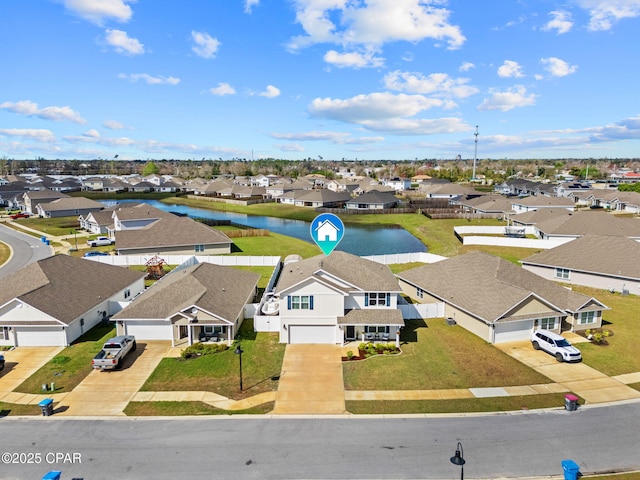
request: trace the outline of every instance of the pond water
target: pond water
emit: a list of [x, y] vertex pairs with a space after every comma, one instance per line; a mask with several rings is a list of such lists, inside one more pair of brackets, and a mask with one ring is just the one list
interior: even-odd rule
[[[397, 227], [370, 225], [346, 225], [344, 237], [336, 249], [360, 256], [383, 254], [415, 252], [423, 252], [427, 250], [423, 243], [404, 229]], [[229, 220], [237, 224], [260, 229], [267, 229], [272, 232], [289, 236], [313, 243], [310, 233], [310, 223], [304, 221], [218, 211], [161, 202], [156, 200], [119, 200], [119, 202], [133, 201], [146, 203], [158, 209], [185, 214], [190, 217], [223, 220]], [[104, 201], [108, 205], [113, 205], [116, 201]]]

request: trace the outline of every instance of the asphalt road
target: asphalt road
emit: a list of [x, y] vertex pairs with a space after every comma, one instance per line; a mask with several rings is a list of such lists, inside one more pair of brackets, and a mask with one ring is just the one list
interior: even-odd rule
[[49, 257], [53, 254], [53, 249], [41, 242], [38, 238], [19, 232], [0, 224], [0, 241], [9, 244], [12, 249], [12, 255], [8, 262], [0, 267], [0, 278], [3, 278], [13, 272], [30, 263]]
[[0, 479], [40, 479], [49, 470], [62, 470], [62, 479], [192, 479], [433, 479], [460, 478], [460, 468], [450, 462], [458, 441], [462, 442], [466, 478], [562, 476], [561, 460], [571, 459], [578, 463], [582, 474], [621, 470], [640, 470], [640, 402], [603, 407], [582, 408], [573, 413], [558, 409], [509, 414], [388, 418], [353, 417], [316, 419], [221, 417], [85, 420], [50, 417], [0, 419], [1, 445]]

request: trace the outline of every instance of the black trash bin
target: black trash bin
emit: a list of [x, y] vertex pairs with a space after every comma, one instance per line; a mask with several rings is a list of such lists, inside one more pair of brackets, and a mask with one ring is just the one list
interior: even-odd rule
[[565, 397], [565, 410], [569, 411], [573, 411], [577, 410], [578, 404], [578, 397], [572, 394], [566, 394]]
[[5, 359], [3, 355], [1, 353], [0, 356], [0, 370], [3, 370], [5, 365]]
[[43, 416], [49, 416], [53, 415], [53, 399], [49, 398], [41, 401], [38, 405], [40, 406], [42, 413]]

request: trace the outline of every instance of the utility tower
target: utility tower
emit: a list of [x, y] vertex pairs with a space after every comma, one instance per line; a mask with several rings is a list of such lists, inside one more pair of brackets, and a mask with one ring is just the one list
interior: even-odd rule
[[478, 127], [476, 124], [476, 130], [474, 134], [475, 136], [475, 145], [474, 158], [472, 176], [472, 180], [475, 180], [476, 176], [476, 170], [477, 156], [478, 136], [479, 135], [478, 131]]

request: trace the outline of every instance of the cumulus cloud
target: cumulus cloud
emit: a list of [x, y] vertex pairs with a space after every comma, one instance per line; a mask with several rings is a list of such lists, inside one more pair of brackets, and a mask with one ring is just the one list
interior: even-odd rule
[[367, 2], [347, 2], [343, 0], [295, 0], [296, 20], [302, 27], [305, 33], [290, 39], [289, 48], [295, 50], [318, 43], [332, 43], [344, 46], [362, 45], [379, 47], [385, 43], [399, 41], [417, 42], [429, 38], [446, 43], [449, 49], [459, 48], [466, 40], [459, 27], [449, 23], [450, 11], [432, 4], [440, 5], [445, 2], [426, 2], [422, 0], [379, 0]]
[[470, 62], [464, 62], [460, 65], [459, 70], [459, 71], [464, 72], [466, 72], [474, 68], [475, 68], [475, 64], [474, 64]]
[[260, 5], [259, 4], [260, 0], [245, 0], [244, 5], [244, 12], [247, 13], [251, 13], [254, 6]]
[[546, 31], [555, 30], [558, 35], [566, 33], [570, 31], [573, 26], [573, 22], [570, 13], [565, 11], [553, 11], [548, 14], [553, 18], [541, 29]]
[[0, 135], [11, 137], [19, 137], [28, 139], [40, 142], [46, 143], [55, 141], [55, 135], [50, 130], [44, 129], [26, 129], [12, 128], [8, 129], [0, 128]]
[[143, 81], [151, 85], [163, 84], [170, 85], [176, 85], [180, 83], [180, 79], [175, 77], [153, 76], [146, 73], [126, 74], [120, 73], [117, 78], [128, 80], [134, 83], [139, 81]]
[[105, 20], [114, 20], [120, 22], [127, 22], [131, 18], [133, 13], [129, 3], [136, 3], [132, 0], [64, 0], [64, 6], [68, 11], [77, 16], [98, 25], [102, 25]]
[[556, 57], [550, 57], [546, 58], [542, 58], [540, 61], [544, 66], [546, 71], [548, 72], [553, 76], [557, 77], [561, 77], [566, 76], [575, 72], [578, 67], [574, 65], [570, 65], [566, 62]]
[[504, 91], [494, 91], [491, 96], [483, 101], [477, 108], [482, 111], [493, 110], [508, 111], [514, 108], [529, 106], [534, 105], [536, 97], [534, 94], [528, 94], [526, 88], [521, 85], [517, 85], [512, 88]]
[[115, 120], [106, 120], [102, 123], [104, 127], [112, 130], [121, 130], [126, 128], [126, 126], [122, 123]]
[[231, 85], [227, 83], [221, 82], [217, 86], [210, 89], [209, 91], [212, 95], [221, 96], [229, 95], [233, 95], [237, 92]]
[[440, 97], [461, 98], [465, 98], [474, 94], [478, 93], [478, 88], [468, 85], [469, 79], [465, 78], [451, 78], [447, 73], [436, 73], [425, 76], [419, 73], [395, 71], [387, 74], [383, 80], [386, 88], [397, 91], [422, 94], [429, 94]]
[[281, 92], [278, 88], [272, 85], [268, 85], [265, 90], [266, 91], [260, 92], [259, 91], [258, 95], [263, 97], [270, 98], [274, 98], [280, 96]]
[[204, 32], [192, 31], [191, 36], [193, 42], [192, 51], [202, 58], [208, 58], [206, 59], [214, 58], [221, 43], [215, 38], [211, 37], [208, 33]]
[[397, 118], [385, 120], [370, 120], [362, 122], [362, 125], [371, 130], [382, 132], [389, 134], [408, 135], [426, 135], [452, 133], [462, 132], [470, 130], [470, 126], [461, 119], [454, 117], [448, 118], [426, 119], [415, 119]]
[[98, 138], [100, 137], [100, 133], [96, 130], [94, 129], [90, 129], [82, 134], [83, 136], [91, 138]]
[[354, 144], [358, 145], [376, 143], [383, 141], [384, 137], [379, 136], [373, 137], [353, 137], [351, 134], [343, 132], [321, 131], [307, 131], [309, 132], [287, 133], [280, 133], [274, 132], [270, 134], [273, 138], [294, 141], [327, 141], [336, 144]]
[[363, 53], [353, 52], [340, 53], [334, 50], [329, 50], [323, 57], [325, 62], [340, 68], [346, 67], [359, 68], [376, 68], [384, 66], [384, 59], [380, 57], [377, 57], [373, 51], [368, 51]]
[[27, 100], [15, 102], [5, 102], [0, 105], [0, 109], [4, 109], [21, 115], [37, 117], [45, 120], [62, 121], [70, 121], [79, 124], [84, 124], [88, 123], [80, 114], [68, 106], [52, 106], [39, 108], [37, 103]]
[[594, 31], [610, 30], [615, 22], [625, 18], [634, 18], [640, 16], [640, 0], [577, 0], [578, 5], [587, 11], [590, 15], [589, 30]]
[[114, 48], [116, 52], [131, 55], [139, 55], [144, 53], [144, 45], [134, 38], [128, 36], [127, 32], [115, 29], [106, 29], [105, 40], [106, 44]]
[[516, 78], [523, 77], [522, 68], [517, 62], [509, 60], [505, 60], [503, 64], [498, 68], [497, 72], [498, 76], [505, 78]]

